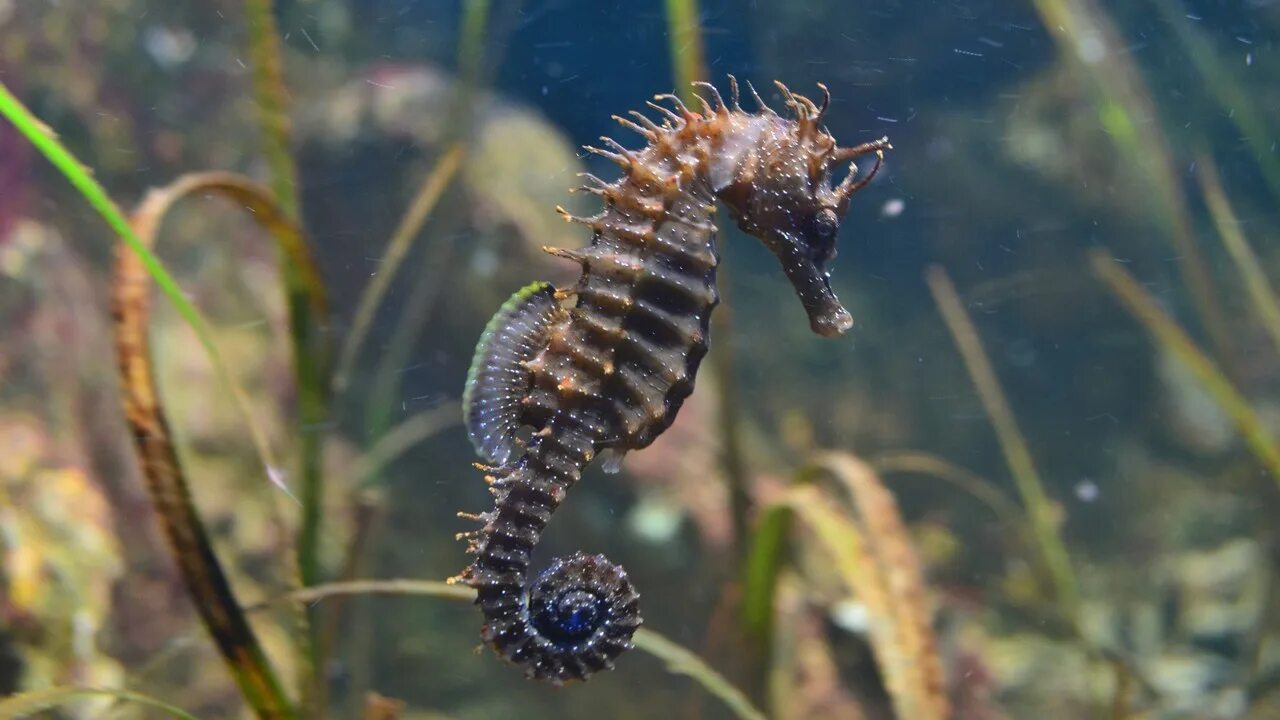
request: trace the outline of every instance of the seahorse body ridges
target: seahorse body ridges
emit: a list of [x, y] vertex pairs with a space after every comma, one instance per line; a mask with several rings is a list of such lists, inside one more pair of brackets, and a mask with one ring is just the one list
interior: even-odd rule
[[[497, 501], [492, 511], [473, 516], [483, 527], [467, 534], [474, 561], [457, 579], [476, 589], [485, 620], [481, 636], [502, 656], [525, 667], [527, 676], [559, 683], [610, 668], [641, 623], [637, 593], [623, 569], [599, 555], [579, 554], [556, 560], [530, 583], [531, 554], [552, 514], [592, 460], [606, 450], [613, 454], [605, 469], [615, 470], [622, 453], [647, 446], [670, 425], [689, 392], [707, 347], [709, 317], [717, 302], [714, 209], [718, 199], [744, 231], [761, 239], [780, 260], [817, 333], [833, 337], [849, 329], [853, 320], [831, 291], [827, 265], [835, 255], [835, 238], [850, 199], [880, 168], [888, 138], [841, 149], [820, 123], [831, 99], [824, 86], [820, 105], [777, 84], [795, 117], [780, 117], [751, 90], [760, 110], [748, 114], [739, 105], [737, 82], [730, 76], [731, 100], [726, 104], [714, 86], [698, 82], [700, 112], [691, 111], [674, 94], [654, 97], [671, 105], [648, 104], [663, 117], [660, 125], [638, 111], [615, 119], [648, 141], [642, 149], [632, 151], [605, 137], [607, 149], [586, 148], [619, 164], [624, 173], [612, 184], [589, 175], [586, 190], [603, 198], [604, 210], [589, 219], [562, 215], [593, 229], [592, 243], [583, 250], [545, 249], [581, 264], [582, 274], [575, 287], [558, 290], [542, 282], [524, 288], [503, 306], [481, 338], [468, 380], [465, 423], [480, 455], [492, 465], [486, 478]], [[874, 168], [859, 180], [856, 166], [833, 188], [834, 167], [868, 153], [876, 156]]]

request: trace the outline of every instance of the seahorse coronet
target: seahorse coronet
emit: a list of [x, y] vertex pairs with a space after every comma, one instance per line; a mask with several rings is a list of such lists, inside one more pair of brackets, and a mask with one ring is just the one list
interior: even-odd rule
[[[835, 255], [836, 234], [851, 197], [881, 168], [887, 138], [842, 149], [821, 124], [831, 100], [824, 85], [820, 104], [777, 84], [793, 118], [777, 114], [746, 84], [759, 106], [753, 114], [741, 108], [737, 81], [730, 75], [728, 103], [710, 83], [695, 83], [698, 113], [673, 94], [660, 94], [647, 104], [661, 115], [660, 123], [637, 111], [615, 119], [647, 142], [632, 150], [607, 137], [587, 151], [614, 161], [623, 171], [613, 183], [584, 173], [585, 189], [603, 198], [599, 214], [580, 219], [557, 207], [562, 216], [592, 229], [591, 245], [581, 250], [545, 249], [580, 265], [581, 278], [569, 289], [536, 282], [513, 295], [486, 327], [475, 353], [464, 399], [468, 433], [491, 471], [495, 509], [475, 517], [483, 527], [465, 535], [475, 559], [457, 579], [474, 588], [485, 619], [481, 637], [502, 657], [525, 668], [527, 677], [558, 683], [589, 678], [631, 647], [631, 636], [641, 624], [638, 594], [623, 568], [602, 556], [580, 553], [554, 560], [531, 580], [531, 556], [550, 518], [589, 463], [599, 458], [612, 473], [626, 452], [645, 447], [669, 427], [690, 392], [708, 345], [710, 313], [718, 303], [714, 211], [718, 200], [742, 230], [761, 239], [779, 260], [817, 333], [832, 336], [848, 331], [853, 320], [831, 291], [828, 265]], [[852, 159], [873, 153], [876, 167], [860, 178]], [[832, 188], [833, 169], [849, 161], [850, 174]]]

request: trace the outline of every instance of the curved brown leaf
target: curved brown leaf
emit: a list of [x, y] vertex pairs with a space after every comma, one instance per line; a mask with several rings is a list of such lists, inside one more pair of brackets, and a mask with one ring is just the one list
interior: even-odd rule
[[[249, 705], [263, 718], [295, 718], [294, 710], [247, 619], [214, 552], [207, 533], [192, 499], [159, 396], [151, 359], [148, 332], [150, 313], [150, 278], [136, 253], [121, 251], [117, 256], [112, 301], [116, 330], [116, 349], [126, 414], [150, 496], [189, 594]], [[204, 173], [184, 176], [172, 184], [149, 195], [130, 219], [133, 229], [147, 247], [153, 246], [161, 223], [170, 208], [182, 198], [201, 192], [221, 195], [245, 207], [278, 242], [289, 263], [307, 279], [298, 287], [308, 287], [306, 303], [313, 311], [323, 312], [325, 301], [299, 229], [279, 212], [268, 191], [243, 177], [228, 173]], [[243, 391], [235, 388], [238, 402], [244, 403]]]
[[878, 586], [875, 594], [885, 596], [889, 602], [882, 620], [892, 629], [876, 644], [876, 634], [872, 635], [875, 652], [882, 670], [891, 681], [894, 673], [901, 675], [896, 683], [901, 690], [893, 698], [899, 718], [942, 719], [950, 714], [941, 664], [931, 623], [921, 565], [893, 496], [884, 486], [871, 466], [847, 453], [831, 452], [820, 455], [814, 464], [815, 469], [828, 474], [844, 488], [852, 502], [854, 521], [860, 528], [866, 553], [864, 571], [852, 589], [862, 598], [869, 583]]

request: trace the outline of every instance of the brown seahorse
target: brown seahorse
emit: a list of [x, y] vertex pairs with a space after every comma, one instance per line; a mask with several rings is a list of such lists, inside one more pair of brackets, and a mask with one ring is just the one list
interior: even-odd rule
[[[831, 290], [827, 265], [835, 257], [837, 232], [852, 195], [866, 185], [880, 168], [888, 138], [842, 149], [821, 124], [831, 97], [824, 85], [820, 105], [777, 84], [795, 118], [784, 117], [771, 110], [748, 85], [760, 110], [749, 114], [740, 107], [736, 80], [730, 75], [731, 99], [726, 104], [714, 86], [698, 82], [700, 112], [691, 111], [674, 95], [656, 95], [674, 107], [648, 104], [664, 118], [660, 125], [639, 112], [616, 120], [648, 141], [642, 150], [628, 150], [607, 137], [601, 139], [610, 149], [585, 148], [620, 164], [624, 176], [611, 184], [590, 175], [587, 190], [604, 198], [605, 209], [591, 218], [564, 217], [592, 228], [592, 243], [583, 250], [546, 249], [581, 264], [582, 276], [573, 288], [560, 290], [539, 282], [517, 292], [490, 322], [478, 344], [464, 398], [468, 432], [487, 466], [496, 508], [480, 515], [463, 515], [484, 525], [468, 534], [474, 562], [456, 579], [476, 589], [485, 620], [481, 636], [501, 656], [524, 667], [528, 677], [560, 683], [610, 668], [641, 622], [637, 593], [623, 569], [597, 554], [557, 559], [530, 583], [531, 554], [551, 516], [592, 459], [607, 452], [606, 471], [615, 471], [623, 453], [647, 446], [673, 422], [707, 350], [709, 314], [717, 303], [714, 209], [717, 198], [746, 233], [760, 238], [779, 259], [818, 334], [835, 337], [852, 327], [852, 319]], [[833, 188], [832, 173], [839, 164], [873, 153], [876, 165], [860, 180], [852, 162], [847, 176]]]

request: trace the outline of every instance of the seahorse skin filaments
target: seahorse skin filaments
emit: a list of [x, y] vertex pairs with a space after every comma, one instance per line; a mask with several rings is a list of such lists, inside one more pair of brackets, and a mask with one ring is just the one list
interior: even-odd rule
[[[488, 467], [495, 509], [470, 517], [483, 526], [467, 534], [474, 560], [456, 580], [475, 588], [485, 620], [481, 637], [503, 657], [524, 667], [528, 677], [560, 683], [610, 668], [641, 623], [637, 593], [623, 569], [600, 555], [579, 554], [557, 560], [530, 582], [531, 555], [550, 517], [593, 459], [607, 451], [606, 470], [615, 471], [623, 452], [645, 447], [670, 426], [692, 386], [706, 349], [710, 314], [717, 303], [714, 209], [718, 200], [745, 232], [761, 239], [779, 259], [818, 334], [835, 337], [850, 328], [853, 320], [830, 289], [827, 265], [836, 254], [835, 238], [851, 197], [879, 170], [888, 138], [842, 149], [821, 124], [831, 97], [823, 85], [821, 105], [777, 85], [794, 117], [777, 115], [751, 90], [759, 109], [751, 114], [739, 107], [737, 82], [730, 76], [731, 100], [726, 104], [714, 86], [698, 82], [700, 112], [691, 111], [674, 95], [656, 96], [673, 107], [648, 103], [662, 118], [660, 125], [638, 111], [615, 119], [647, 140], [643, 149], [631, 150], [603, 137], [607, 149], [586, 148], [617, 163], [624, 173], [612, 184], [591, 176], [586, 190], [603, 198], [604, 210], [589, 219], [563, 215], [592, 229], [592, 244], [583, 250], [546, 249], [581, 264], [582, 276], [571, 289], [536, 282], [515, 294], [489, 323], [476, 350], [464, 398], [467, 430]], [[874, 154], [875, 165], [861, 180], [850, 160]], [[848, 175], [832, 187], [833, 170], [850, 161]]]

